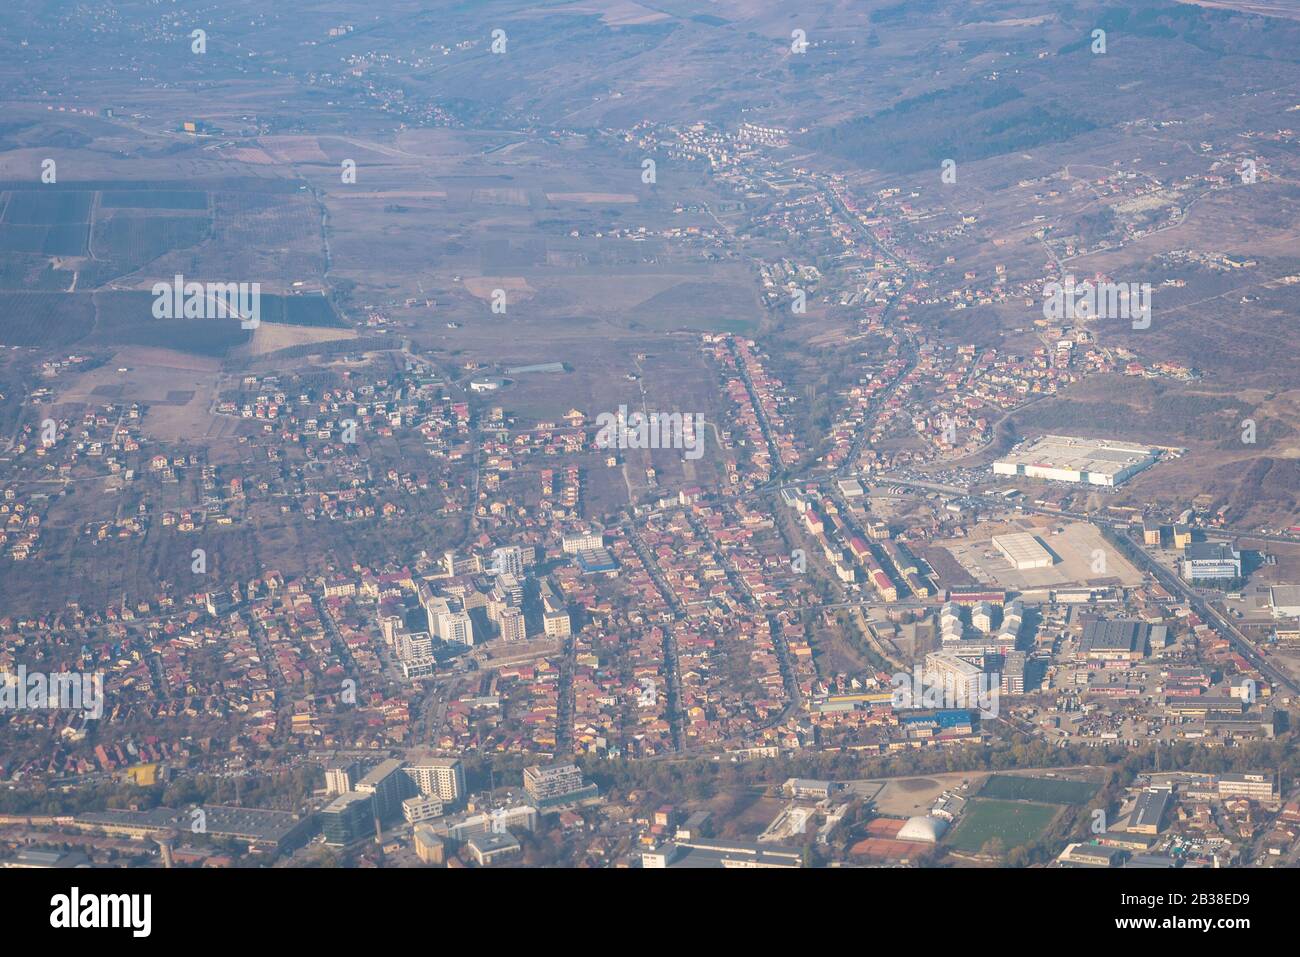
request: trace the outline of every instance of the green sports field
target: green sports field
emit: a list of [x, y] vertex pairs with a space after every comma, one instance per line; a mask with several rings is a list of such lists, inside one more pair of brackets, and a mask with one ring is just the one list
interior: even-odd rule
[[1095, 795], [1099, 786], [1096, 782], [1014, 775], [995, 774], [989, 777], [979, 792], [979, 797], [994, 799], [1025, 800], [1053, 804], [1084, 804]]
[[978, 852], [986, 842], [995, 837], [1000, 838], [1007, 850], [1031, 842], [1041, 835], [1059, 811], [1057, 806], [1013, 801], [973, 798], [947, 843], [957, 850], [972, 853]]

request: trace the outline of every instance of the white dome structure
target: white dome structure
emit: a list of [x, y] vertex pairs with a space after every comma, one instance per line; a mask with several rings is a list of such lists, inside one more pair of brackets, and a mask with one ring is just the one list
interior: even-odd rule
[[932, 816], [914, 816], [907, 821], [897, 834], [897, 840], [911, 841], [934, 844], [941, 838], [947, 827], [947, 822], [940, 818]]

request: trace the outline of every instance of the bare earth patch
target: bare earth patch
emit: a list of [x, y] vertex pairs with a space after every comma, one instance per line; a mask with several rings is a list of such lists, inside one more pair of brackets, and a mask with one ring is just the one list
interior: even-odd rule
[[349, 329], [278, 324], [262, 322], [254, 332], [248, 349], [251, 355], [262, 355], [293, 346], [356, 338], [356, 331]]

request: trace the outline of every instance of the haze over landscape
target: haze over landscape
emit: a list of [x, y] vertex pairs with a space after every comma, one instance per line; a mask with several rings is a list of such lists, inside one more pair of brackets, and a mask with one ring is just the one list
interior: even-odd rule
[[1300, 707], [1300, 0], [1168, 2], [989, 0], [680, 0], [49, 3], [0, 8], [0, 867], [33, 868], [606, 868], [1291, 869], [1300, 857], [1300, 763], [1292, 717]]

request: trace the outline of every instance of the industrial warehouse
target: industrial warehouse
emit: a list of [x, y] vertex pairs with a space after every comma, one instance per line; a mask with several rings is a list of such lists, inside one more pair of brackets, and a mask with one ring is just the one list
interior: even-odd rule
[[1017, 570], [1023, 570], [1049, 567], [1054, 564], [1053, 556], [1034, 535], [1027, 533], [1004, 534], [992, 536], [992, 543]]
[[1044, 435], [1024, 442], [1012, 449], [1007, 455], [993, 463], [993, 472], [997, 475], [1017, 476], [1108, 487], [1116, 487], [1156, 462], [1161, 450], [1157, 448], [1107, 440], [1050, 435]]

